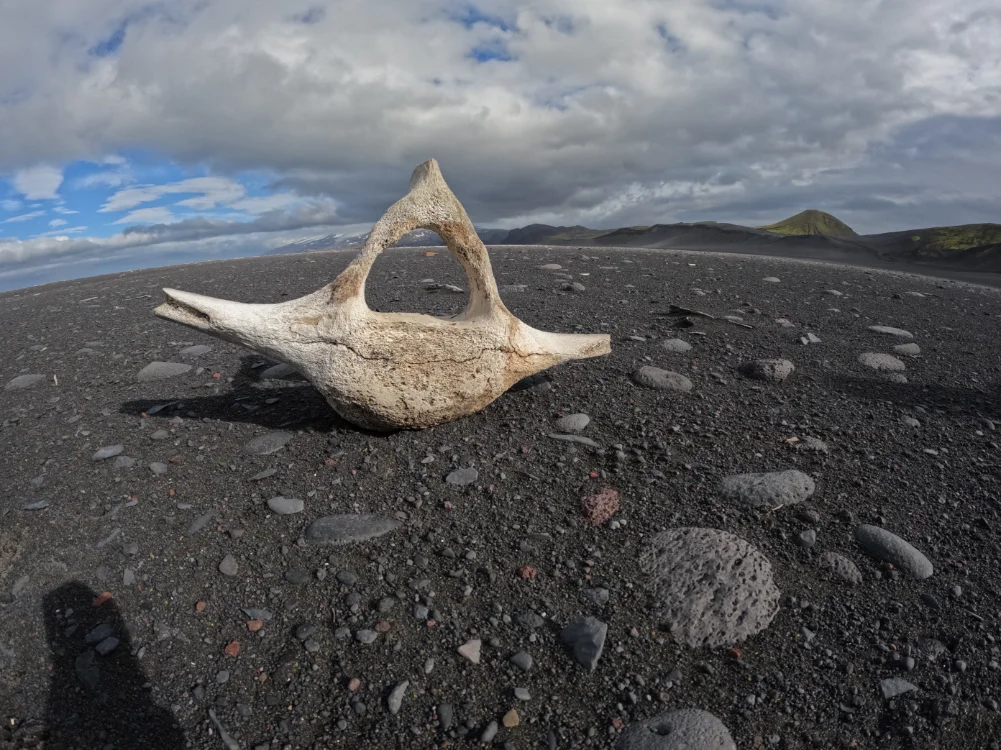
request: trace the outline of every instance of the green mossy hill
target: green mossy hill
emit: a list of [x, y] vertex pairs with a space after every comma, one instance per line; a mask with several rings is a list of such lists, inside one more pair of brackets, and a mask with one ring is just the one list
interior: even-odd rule
[[935, 251], [966, 250], [977, 247], [1001, 244], [1001, 225], [989, 223], [952, 226], [936, 227], [915, 231], [911, 238], [919, 250], [924, 252]]
[[818, 210], [806, 210], [796, 215], [774, 224], [757, 228], [759, 229], [786, 235], [808, 235], [838, 237], [853, 237], [857, 236], [855, 231], [832, 215]]

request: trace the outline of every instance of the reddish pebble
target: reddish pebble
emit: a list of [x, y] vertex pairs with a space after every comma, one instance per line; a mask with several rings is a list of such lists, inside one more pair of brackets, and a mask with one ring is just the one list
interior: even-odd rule
[[196, 612], [201, 612], [205, 610], [206, 606], [206, 602], [202, 601], [198, 601], [200, 602], [196, 602], [195, 607]]
[[390, 629], [390, 623], [384, 620], [378, 622], [375, 626], [375, 631], [382, 633], [388, 632]]
[[247, 627], [250, 632], [256, 632], [260, 630], [263, 626], [263, 621], [260, 619], [252, 619], [247, 622]]
[[535, 579], [537, 576], [537, 571], [533, 566], [525, 565], [518, 569], [518, 575], [523, 579]]
[[170, 463], [176, 464], [181, 463], [183, 459], [181, 455], [174, 455], [168, 459]]
[[614, 728], [620, 730], [624, 728], [624, 722], [620, 718], [616, 717], [611, 720], [611, 722]]
[[611, 518], [620, 508], [619, 493], [611, 488], [604, 488], [598, 493], [581, 499], [581, 507], [589, 523], [594, 526], [600, 526]]
[[112, 598], [112, 594], [108, 591], [103, 592], [93, 601], [92, 605], [94, 608], [99, 607]]
[[239, 641], [234, 640], [225, 647], [224, 653], [230, 656], [237, 657], [240, 651], [240, 645]]
[[350, 692], [356, 692], [360, 688], [361, 682], [359, 678], [352, 678], [348, 684], [348, 688]]
[[738, 648], [731, 648], [729, 652], [730, 656], [735, 659], [739, 660], [742, 656], [742, 651]]

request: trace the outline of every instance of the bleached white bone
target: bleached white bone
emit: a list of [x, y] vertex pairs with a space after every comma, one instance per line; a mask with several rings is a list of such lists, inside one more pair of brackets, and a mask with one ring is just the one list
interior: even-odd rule
[[[277, 304], [246, 304], [165, 288], [167, 300], [153, 311], [156, 315], [255, 350], [295, 367], [315, 385], [339, 415], [358, 425], [375, 430], [428, 427], [479, 411], [519, 380], [560, 363], [610, 353], [610, 340], [607, 334], [562, 334], [535, 330], [512, 315], [501, 301], [487, 252], [466, 213], [445, 182], [435, 159], [420, 164], [413, 172], [408, 192], [376, 223], [361, 253], [332, 283], [307, 296]], [[439, 233], [468, 276], [470, 292], [467, 308], [456, 318], [444, 319], [422, 314], [373, 312], [364, 297], [366, 279], [378, 253], [417, 227]]]

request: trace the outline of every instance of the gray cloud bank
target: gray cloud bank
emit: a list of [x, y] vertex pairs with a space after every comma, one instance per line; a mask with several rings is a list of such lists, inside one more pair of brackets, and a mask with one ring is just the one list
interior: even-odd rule
[[[230, 0], [135, 3], [124, 0], [14, 0], [0, 29], [0, 171], [101, 156], [140, 146], [182, 163], [207, 163], [218, 175], [259, 168], [275, 175], [275, 188], [337, 201], [336, 224], [370, 223], [403, 192], [412, 166], [434, 155], [446, 177], [478, 225], [511, 226], [536, 221], [604, 227], [707, 218], [751, 224], [772, 221], [807, 207], [830, 210], [861, 232], [998, 219], [1001, 173], [1001, 11], [994, 0], [874, 0], [845, 5], [823, 0], [622, 0], [484, 0], [472, 6], [439, 0], [385, 0], [379, 3]], [[224, 223], [194, 220], [128, 230], [105, 244], [120, 248], [184, 237], [188, 243], [243, 230]], [[19, 262], [70, 247], [38, 239], [33, 249], [0, 247], [0, 262]], [[262, 222], [262, 231], [283, 231], [277, 216]]]

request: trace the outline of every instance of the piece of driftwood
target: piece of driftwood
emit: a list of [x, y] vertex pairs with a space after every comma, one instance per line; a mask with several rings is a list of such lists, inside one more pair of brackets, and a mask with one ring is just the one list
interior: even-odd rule
[[[474, 413], [493, 401], [517, 381], [560, 363], [610, 353], [610, 337], [606, 334], [567, 334], [538, 331], [513, 316], [501, 301], [487, 252], [462, 206], [446, 184], [434, 159], [421, 163], [413, 172], [408, 193], [390, 208], [376, 224], [359, 256], [330, 284], [305, 297], [277, 304], [246, 304], [165, 288], [166, 301], [153, 311], [158, 316], [250, 348], [296, 368], [316, 386], [339, 415], [362, 427], [382, 431], [403, 428], [424, 428]], [[378, 254], [417, 227], [438, 233], [467, 273], [470, 293], [466, 310], [456, 318], [444, 319], [416, 313], [381, 313], [370, 310], [365, 299], [365, 281]]]
[[747, 329], [754, 329], [756, 326], [728, 319], [724, 317], [722, 318], [703, 312], [671, 304], [667, 312], [662, 312], [656, 313], [656, 315], [669, 317], [678, 316], [684, 316], [688, 317], [695, 316], [728, 323]]

